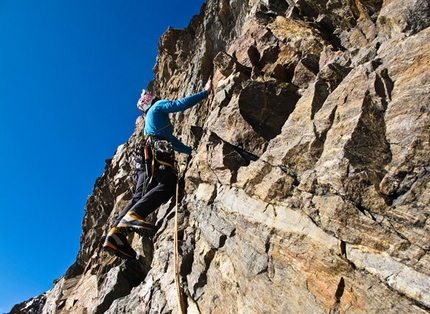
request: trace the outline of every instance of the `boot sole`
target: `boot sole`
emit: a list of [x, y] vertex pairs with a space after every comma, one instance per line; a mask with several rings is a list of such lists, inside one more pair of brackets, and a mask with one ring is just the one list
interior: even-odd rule
[[129, 226], [124, 224], [120, 224], [117, 226], [117, 230], [118, 230], [122, 233], [123, 233], [127, 234], [128, 232], [133, 231], [139, 234], [140, 236], [151, 237], [156, 234], [156, 229], [154, 225], [154, 227], [150, 229], [145, 227], [131, 226]]
[[124, 259], [136, 259], [137, 255], [134, 257], [130, 255], [123, 252], [111, 244], [110, 243], [106, 243], [103, 245], [103, 249], [111, 254]]

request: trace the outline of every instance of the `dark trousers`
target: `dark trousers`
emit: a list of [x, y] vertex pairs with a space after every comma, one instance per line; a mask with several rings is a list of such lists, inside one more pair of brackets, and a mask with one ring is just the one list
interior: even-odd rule
[[125, 216], [127, 212], [131, 210], [141, 217], [144, 218], [153, 212], [160, 206], [171, 198], [175, 193], [177, 178], [177, 174], [171, 167], [160, 165], [156, 162], [154, 172], [147, 190], [146, 194], [142, 195], [145, 175], [145, 171], [140, 171], [138, 177], [138, 181], [136, 186], [136, 190], [132, 198], [119, 215], [114, 223], [114, 228], [118, 225], [121, 219]]

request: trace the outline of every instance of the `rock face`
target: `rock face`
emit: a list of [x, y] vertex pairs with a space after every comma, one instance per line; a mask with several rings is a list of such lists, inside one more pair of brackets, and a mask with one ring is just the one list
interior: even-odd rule
[[[186, 30], [168, 29], [159, 41], [159, 52], [150, 89], [162, 98], [174, 99], [199, 91], [209, 76], [214, 78], [215, 90], [208, 99], [189, 110], [172, 116], [175, 132], [183, 141], [196, 148], [190, 159], [178, 155], [182, 170], [182, 191], [178, 208], [181, 297], [189, 313], [430, 313], [430, 92], [430, 6], [427, 0], [332, 0], [328, 1], [312, 0], [208, 0], [199, 16], [195, 16]], [[180, 313], [175, 278], [174, 239], [175, 199], [164, 205], [151, 217], [160, 228], [153, 239], [130, 238], [137, 251], [146, 258], [124, 262], [103, 252], [100, 246], [115, 217], [131, 197], [125, 181], [132, 159], [132, 149], [137, 142], [144, 121], [138, 117], [135, 132], [107, 163], [104, 174], [96, 181], [93, 193], [88, 200], [82, 226], [81, 247], [75, 263], [40, 299], [40, 313]], [[12, 309], [12, 313], [26, 313], [24, 303]]]

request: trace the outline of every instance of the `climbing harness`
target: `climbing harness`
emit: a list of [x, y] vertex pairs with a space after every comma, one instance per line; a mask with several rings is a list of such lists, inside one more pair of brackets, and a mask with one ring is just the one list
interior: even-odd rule
[[144, 145], [151, 148], [152, 159], [151, 164], [151, 174], [154, 170], [157, 161], [161, 165], [167, 166], [171, 168], [176, 171], [176, 167], [175, 166], [176, 162], [174, 154], [174, 150], [172, 144], [166, 140], [158, 138], [152, 135], [147, 135], [145, 140]]
[[133, 152], [133, 157], [134, 163], [132, 166], [133, 169], [127, 177], [127, 181], [129, 184], [130, 190], [134, 193], [137, 184], [139, 171], [144, 171], [144, 179], [142, 193], [142, 197], [147, 192], [151, 183], [152, 175], [154, 172], [157, 165], [159, 169], [163, 169], [168, 166], [177, 172], [174, 151], [172, 144], [166, 140], [158, 138], [152, 135], [145, 135]]

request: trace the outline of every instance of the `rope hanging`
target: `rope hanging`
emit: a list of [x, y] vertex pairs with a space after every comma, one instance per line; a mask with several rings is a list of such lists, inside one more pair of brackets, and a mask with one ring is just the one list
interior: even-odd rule
[[174, 244], [174, 249], [175, 271], [175, 281], [177, 293], [177, 299], [179, 312], [182, 314], [186, 314], [185, 303], [183, 296], [183, 290], [180, 283], [180, 263], [179, 256], [178, 233], [178, 210], [179, 188], [179, 175], [176, 186], [176, 196], [175, 217], [175, 221]]

